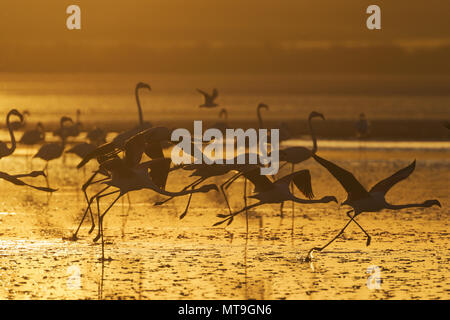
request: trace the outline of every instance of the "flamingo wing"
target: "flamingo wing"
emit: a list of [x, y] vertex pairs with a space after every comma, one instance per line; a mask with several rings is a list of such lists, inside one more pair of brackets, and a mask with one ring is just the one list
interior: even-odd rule
[[320, 164], [324, 167], [336, 178], [346, 191], [348, 194], [348, 198], [354, 200], [369, 197], [369, 193], [367, 191], [355, 177], [352, 173], [342, 168], [331, 162], [320, 157], [313, 153], [313, 158]]
[[389, 177], [381, 181], [371, 188], [370, 193], [380, 193], [385, 194], [395, 185], [401, 181], [405, 179], [410, 175], [411, 175], [415, 168], [416, 161], [414, 160], [411, 164], [404, 168], [398, 171]]
[[142, 168], [146, 168], [150, 169], [150, 178], [160, 189], [164, 190], [166, 185], [167, 180], [171, 163], [171, 158], [159, 158], [157, 159], [151, 160], [140, 164], [139, 167]]
[[254, 192], [264, 192], [273, 189], [273, 184], [269, 179], [267, 176], [263, 175], [260, 174], [260, 169], [259, 167], [254, 169], [247, 171], [243, 173], [244, 177], [246, 178], [254, 184], [255, 188]]
[[211, 98], [213, 100], [217, 98], [219, 94], [217, 89], [215, 88], [214, 87]]
[[284, 184], [288, 184], [292, 181], [301, 193], [310, 199], [314, 198], [314, 196], [312, 188], [310, 171], [308, 170], [301, 170], [299, 171], [298, 171], [283, 177], [274, 182], [276, 183], [274, 184], [280, 183]]
[[204, 91], [200, 89], [197, 89], [198, 92], [204, 96], [206, 100], [209, 99], [210, 99], [210, 95]]

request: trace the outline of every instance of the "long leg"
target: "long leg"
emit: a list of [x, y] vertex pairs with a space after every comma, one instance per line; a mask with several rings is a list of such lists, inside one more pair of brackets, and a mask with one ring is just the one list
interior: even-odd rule
[[347, 223], [335, 237], [322, 247], [315, 247], [311, 249], [308, 253], [307, 261], [310, 261], [312, 252], [315, 251], [321, 251], [323, 250], [336, 240], [345, 230], [348, 226], [353, 220], [354, 219], [352, 219], [347, 222]]
[[[163, 204], [173, 199], [174, 199], [174, 197], [170, 197], [162, 201], [156, 202], [154, 205], [158, 206]], [[200, 178], [196, 180], [192, 183], [182, 189], [182, 191], [185, 191], [186, 190], [195, 184], [200, 180], [204, 178]]]
[[247, 178], [244, 177], [244, 205], [246, 209], [245, 208], [246, 218], [246, 236], [248, 239], [249, 225], [249, 220], [247, 204]]
[[[102, 215], [99, 215], [99, 224], [101, 232], [102, 251], [102, 261], [104, 261], [105, 260], [104, 255], [104, 240], [103, 223], [103, 219], [106, 214], [113, 206], [119, 199], [122, 195], [123, 194], [119, 194], [106, 210], [104, 212]], [[108, 194], [110, 194], [120, 192], [120, 190], [117, 190], [117, 191]], [[97, 198], [98, 200], [98, 197]]]
[[280, 207], [280, 217], [283, 218], [284, 218], [283, 210], [284, 204], [284, 202], [281, 202]]
[[353, 220], [358, 227], [363, 231], [367, 238], [366, 245], [367, 246], [369, 246], [371, 241], [371, 237], [359, 223], [354, 219], [356, 217], [349, 214], [354, 211], [352, 210], [351, 210], [347, 212], [347, 216], [352, 220]]
[[[190, 204], [193, 194], [192, 192], [189, 196], [189, 198], [185, 209], [183, 213], [181, 214], [179, 219], [183, 219], [186, 214], [187, 214]], [[205, 180], [206, 180], [206, 178], [202, 178], [198, 180], [197, 181], [196, 183], [191, 185], [191, 186], [192, 191], [196, 186]]]
[[[98, 233], [96, 237], [95, 237], [93, 241], [95, 242], [99, 239], [101, 235], [102, 225], [102, 218], [105, 214], [105, 213], [101, 215], [100, 212], [100, 199], [107, 196], [120, 192], [120, 190], [116, 190], [105, 194], [100, 195], [96, 197], [97, 206], [98, 224]], [[113, 206], [111, 206], [105, 211], [107, 212]], [[116, 199], [113, 204], [117, 201]], [[118, 196], [117, 200], [119, 198]]]
[[[86, 197], [88, 204], [83, 216], [77, 228], [72, 237], [73, 240], [77, 240], [77, 235], [85, 218], [86, 218], [88, 210], [89, 211], [91, 211], [91, 216], [92, 214], [90, 207], [94, 199], [109, 188], [111, 187], [109, 186], [107, 186], [93, 196], [89, 199], [88, 200], [87, 195], [86, 193]], [[95, 226], [94, 220], [92, 215], [92, 225], [92, 226], [89, 233], [92, 232], [92, 231]]]
[[244, 174], [240, 172], [230, 178], [221, 185], [220, 188], [225, 200], [230, 214], [232, 214], [232, 211], [226, 194], [225, 191], [229, 186], [232, 183], [239, 177]]
[[[290, 201], [292, 202], [292, 227], [291, 231], [292, 237], [294, 234], [294, 228], [295, 210], [295, 203], [294, 201]], [[291, 183], [291, 192], [293, 196], [295, 191], [294, 189], [294, 185], [292, 181]], [[292, 163], [292, 168], [291, 173], [294, 173], [295, 165], [296, 164]]]

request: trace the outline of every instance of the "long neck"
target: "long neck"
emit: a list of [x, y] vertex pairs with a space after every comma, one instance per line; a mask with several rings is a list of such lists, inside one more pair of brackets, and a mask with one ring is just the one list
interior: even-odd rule
[[8, 149], [8, 155], [13, 153], [15, 151], [16, 147], [16, 141], [13, 130], [11, 127], [10, 122], [10, 118], [11, 114], [8, 114], [6, 119], [7, 125], [9, 131], [11, 142], [11, 148]]
[[135, 95], [138, 109], [139, 117], [139, 121], [140, 125], [143, 125], [143, 115], [140, 102], [139, 93], [139, 89], [137, 86], [135, 90]]
[[399, 205], [387, 204], [386, 209], [395, 210], [399, 210], [407, 208], [423, 208], [428, 207], [430, 206], [424, 203], [419, 203], [417, 204], [407, 204]]
[[314, 199], [310, 200], [304, 199], [299, 198], [291, 194], [290, 199], [293, 201], [297, 203], [308, 204], [315, 204], [320, 203], [324, 203], [326, 202], [322, 200], [324, 199]]
[[309, 128], [310, 132], [313, 143], [313, 146], [312, 153], [316, 153], [317, 151], [317, 141], [316, 137], [315, 132], [312, 125], [312, 119], [310, 116], [308, 120]]
[[261, 110], [260, 112], [261, 108], [259, 106], [257, 109], [257, 114], [258, 118], [259, 128], [263, 128], [263, 122], [261, 114]]

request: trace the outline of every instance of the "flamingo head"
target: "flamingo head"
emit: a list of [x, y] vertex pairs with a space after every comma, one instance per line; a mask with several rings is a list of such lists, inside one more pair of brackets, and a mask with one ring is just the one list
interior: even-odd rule
[[264, 104], [265, 103], [260, 103], [257, 108], [259, 110], [260, 109], [264, 109], [268, 110], [269, 109], [268, 105]]
[[139, 82], [138, 84], [137, 82], [136, 89], [136, 90], [144, 88], [149, 89], [147, 90], [151, 91], [151, 88], [149, 84], [143, 82]]
[[322, 119], [323, 120], [325, 120], [325, 118], [323, 114], [315, 111], [314, 111], [310, 113], [309, 118], [311, 119], [315, 117], [318, 117]]
[[22, 114], [16, 109], [13, 109], [9, 111], [8, 116], [13, 115], [17, 116], [18, 118], [19, 116], [20, 122], [23, 122], [24, 118]]

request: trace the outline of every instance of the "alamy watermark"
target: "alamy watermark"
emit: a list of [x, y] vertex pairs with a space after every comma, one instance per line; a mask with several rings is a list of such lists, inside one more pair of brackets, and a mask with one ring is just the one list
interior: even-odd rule
[[[246, 164], [261, 164], [260, 171], [261, 175], [275, 175], [279, 169], [279, 129], [270, 129], [270, 143], [267, 129], [248, 129], [244, 131], [243, 129], [225, 129], [225, 137], [220, 129], [210, 128], [203, 132], [203, 126], [202, 121], [194, 121], [194, 136], [186, 129], [181, 128], [173, 131], [171, 137], [172, 142], [180, 142], [172, 149], [171, 158], [173, 163], [177, 165], [182, 164]], [[247, 157], [246, 152], [247, 148], [249, 150], [248, 157], [248, 163], [246, 163]], [[203, 142], [208, 142], [210, 143], [203, 148]], [[270, 144], [270, 152], [267, 150]]]

